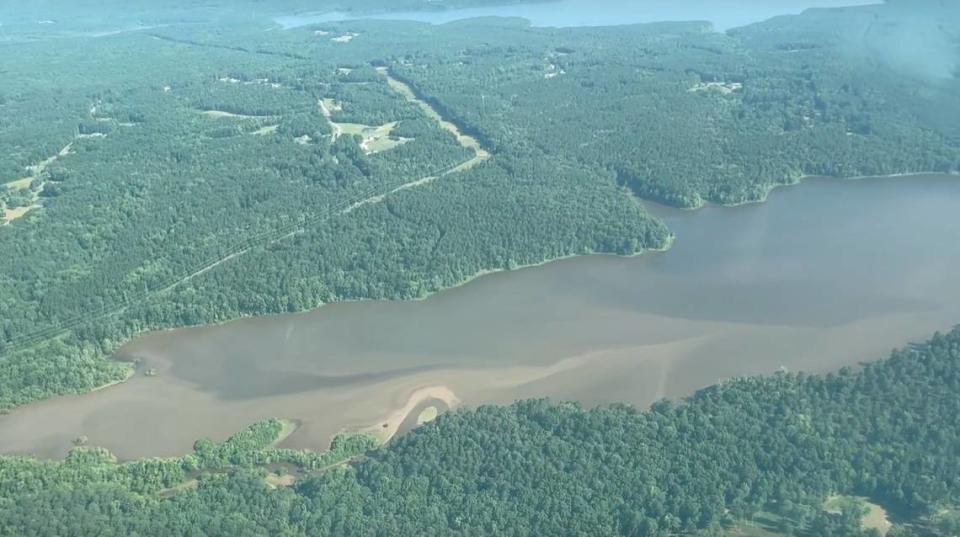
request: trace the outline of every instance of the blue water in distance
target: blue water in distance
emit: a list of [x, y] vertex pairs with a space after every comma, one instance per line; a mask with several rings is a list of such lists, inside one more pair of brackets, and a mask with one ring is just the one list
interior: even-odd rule
[[603, 26], [668, 21], [709, 21], [720, 31], [761, 21], [778, 15], [797, 14], [809, 8], [819, 8], [877, 4], [877, 0], [561, 0], [550, 2], [440, 11], [397, 12], [360, 16], [340, 12], [310, 13], [277, 17], [275, 21], [285, 28], [362, 18], [385, 20], [405, 20], [441, 24], [470, 18], [495, 16], [520, 17], [529, 20], [533, 26], [549, 27]]

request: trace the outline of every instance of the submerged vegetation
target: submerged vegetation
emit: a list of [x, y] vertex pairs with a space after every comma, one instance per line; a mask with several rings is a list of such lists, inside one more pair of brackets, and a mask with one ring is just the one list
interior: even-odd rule
[[[104, 451], [78, 446], [63, 463], [16, 458], [0, 458], [0, 533], [20, 535], [569, 535], [738, 535], [759, 527], [768, 535], [846, 536], [879, 535], [864, 516], [879, 505], [895, 518], [888, 535], [949, 535], [960, 500], [960, 398], [960, 329], [856, 370], [821, 376], [791, 374], [737, 379], [704, 390], [682, 402], [661, 401], [646, 413], [624, 405], [583, 410], [575, 405], [526, 400], [507, 407], [489, 406], [447, 414], [377, 450], [368, 437], [340, 437], [327, 455], [266, 449], [284, 427], [277, 421], [264, 422], [220, 445], [199, 441], [194, 453], [181, 459], [151, 460], [117, 465]], [[366, 450], [366, 454], [347, 466], [336, 464]]]

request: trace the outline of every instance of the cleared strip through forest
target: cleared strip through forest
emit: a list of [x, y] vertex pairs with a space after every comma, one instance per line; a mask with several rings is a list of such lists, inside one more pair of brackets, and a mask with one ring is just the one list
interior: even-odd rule
[[385, 67], [378, 67], [377, 71], [385, 76], [390, 87], [403, 96], [410, 102], [417, 104], [425, 113], [429, 117], [437, 122], [441, 127], [454, 135], [461, 146], [474, 151], [475, 158], [462, 164], [462, 170], [468, 169], [474, 165], [490, 158], [491, 154], [476, 138], [463, 133], [461, 128], [454, 123], [443, 117], [435, 107], [419, 96], [417, 91], [408, 83], [399, 79]]
[[269, 245], [297, 234], [336, 215], [346, 215], [363, 206], [381, 202], [389, 195], [428, 184], [440, 178], [465, 171], [490, 158], [491, 154], [474, 138], [463, 134], [457, 126], [443, 118], [430, 104], [419, 98], [409, 85], [393, 77], [386, 68], [379, 68], [390, 86], [409, 101], [415, 103], [444, 129], [452, 133], [461, 145], [473, 151], [474, 155], [468, 159], [438, 172], [397, 186], [385, 192], [367, 191], [359, 200], [341, 202], [312, 217], [302, 216], [298, 221], [273, 230], [250, 236], [237, 243], [226, 253], [211, 259], [196, 267], [183, 277], [167, 282], [118, 304], [102, 307], [86, 314], [68, 319], [59, 325], [46, 328], [10, 340], [10, 347], [7, 352], [13, 352], [15, 346], [21, 349], [59, 338], [80, 325], [122, 313], [132, 306], [140, 304], [160, 295], [172, 291], [177, 287], [230, 261], [244, 255], [253, 249]]
[[184, 39], [176, 38], [156, 33], [145, 33], [149, 36], [156, 39], [173, 43], [204, 48], [211, 48], [225, 50], [229, 50], [244, 53], [283, 57], [287, 58], [303, 60], [308, 60], [308, 57], [293, 53], [272, 51], [260, 49], [253, 50], [237, 46], [222, 45], [211, 43], [207, 43]]

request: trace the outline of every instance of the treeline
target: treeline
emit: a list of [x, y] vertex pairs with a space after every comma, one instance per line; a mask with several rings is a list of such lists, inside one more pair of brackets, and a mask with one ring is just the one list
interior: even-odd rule
[[[95, 40], [96, 51], [127, 65], [105, 70], [94, 80], [80, 70], [61, 69], [55, 78], [28, 54], [14, 67], [31, 81], [46, 78], [59, 91], [75, 92], [88, 126], [110, 125], [106, 136], [74, 138], [69, 154], [51, 163], [39, 178], [47, 195], [39, 208], [0, 231], [0, 301], [6, 314], [0, 321], [0, 409], [57, 394], [81, 392], [124, 377], [126, 368], [102, 359], [135, 334], [146, 330], [224, 321], [238, 316], [299, 311], [342, 299], [421, 297], [490, 269], [508, 269], [568, 255], [596, 252], [631, 254], [666, 245], [669, 232], [629, 198], [608, 173], [551, 161], [503, 156], [482, 165], [375, 201], [400, 185], [437, 176], [474, 156], [424, 112], [389, 88], [383, 76], [351, 59], [349, 73], [317, 50], [318, 60], [302, 61], [288, 55], [241, 52], [228, 40], [225, 47], [209, 48], [131, 34], [108, 44]], [[344, 135], [332, 142], [332, 129], [318, 108], [319, 99], [333, 99], [341, 109], [331, 110], [334, 121], [376, 126], [397, 121], [394, 135], [413, 139], [388, 151], [366, 155], [355, 136]], [[218, 34], [210, 27], [192, 28], [184, 40], [199, 43]], [[37, 82], [32, 106], [43, 107], [50, 92]], [[68, 46], [53, 41], [29, 46], [52, 54]], [[247, 49], [261, 49], [264, 32], [256, 28]], [[204, 110], [268, 117], [204, 116]], [[57, 131], [41, 120], [36, 129], [54, 138]], [[351, 54], [371, 58], [371, 49], [357, 49]], [[375, 202], [344, 212], [354, 203], [369, 199]], [[300, 34], [277, 38], [279, 47]], [[323, 50], [338, 45], [317, 41]]]
[[[254, 24], [192, 24], [110, 36], [13, 43], [0, 86], [7, 129], [0, 129], [0, 169], [16, 169], [43, 162], [72, 142], [67, 154], [48, 164], [36, 182], [41, 206], [0, 231], [0, 409], [44, 397], [80, 391], [124, 376], [123, 368], [100, 359], [133, 335], [151, 329], [219, 322], [246, 315], [300, 311], [343, 299], [421, 297], [487, 270], [508, 269], [558, 257], [593, 252], [632, 254], [667, 245], [670, 234], [626, 193], [681, 206], [758, 200], [774, 185], [792, 182], [804, 174], [852, 175], [958, 169], [960, 92], [954, 79], [933, 82], [903, 77], [891, 66], [847, 53], [842, 39], [864, 14], [897, 27], [896, 5], [835, 12], [830, 25], [814, 14], [782, 18], [727, 34], [707, 32], [702, 23], [673, 23], [611, 28], [544, 29], [493, 19], [442, 25], [364, 21], [279, 32]], [[473, 155], [413, 104], [394, 92], [372, 66], [388, 66], [495, 155], [477, 167], [387, 195], [399, 186], [440, 175]], [[331, 111], [333, 121], [374, 126], [397, 122], [393, 135], [413, 139], [388, 151], [368, 155], [350, 132], [337, 138], [318, 105], [323, 98], [340, 104]], [[3, 194], [8, 208], [28, 203], [34, 192]], [[359, 35], [348, 44], [329, 40], [348, 31]], [[264, 117], [223, 117], [203, 110]], [[947, 16], [943, 28], [960, 28]]]
[[[110, 44], [91, 39], [95, 51], [127, 63], [126, 69], [103, 69], [93, 79], [84, 72], [85, 61], [63, 42], [27, 44], [21, 62], [8, 66], [24, 75], [24, 110], [11, 121], [32, 122], [36, 135], [50, 138], [51, 153], [35, 157], [34, 165], [54, 156], [71, 140], [70, 151], [49, 163], [33, 183], [43, 206], [0, 230], [0, 309], [0, 409], [56, 394], [81, 392], [123, 377], [125, 368], [102, 359], [133, 334], [144, 329], [209, 322], [237, 315], [239, 310], [201, 304], [207, 311], [220, 309], [215, 316], [168, 318], [160, 325], [124, 312], [149, 297], [163, 311], [166, 298], [158, 293], [230, 254], [262, 246], [301, 227], [319, 226], [353, 203], [441, 171], [466, 160], [471, 154], [434, 123], [424, 122], [416, 107], [393, 93], [393, 103], [379, 112], [383, 121], [409, 121], [417, 139], [385, 152], [367, 156], [353, 137], [345, 136], [331, 144], [329, 125], [318, 109], [317, 99], [334, 96], [356, 110], [377, 109], [392, 96], [382, 77], [375, 80], [381, 90], [335, 82], [336, 67], [248, 54], [160, 42], [133, 34]], [[70, 124], [71, 133], [65, 140], [43, 111], [54, 99], [51, 92], [67, 92], [81, 123], [69, 117], [58, 119]], [[78, 69], [47, 70], [32, 60], [60, 52], [77, 61]], [[4, 189], [0, 202], [11, 208], [34, 203], [35, 192]], [[226, 113], [277, 114], [268, 118], [207, 117], [200, 112], [207, 106]], [[0, 154], [22, 156], [21, 141], [0, 142]], [[314, 300], [295, 306], [306, 310], [323, 302]], [[275, 294], [267, 286], [257, 292], [262, 298]], [[179, 61], [173, 65], [166, 58], [174, 50]], [[98, 132], [104, 137], [75, 137]]]
[[[704, 390], [682, 402], [661, 401], [645, 412], [621, 404], [584, 410], [573, 404], [555, 404], [538, 400], [452, 412], [382, 448], [370, 451], [351, 467], [300, 478], [292, 488], [271, 489], [263, 480], [262, 457], [236, 457], [230, 443], [237, 442], [240, 453], [272, 453], [262, 449], [283, 425], [270, 421], [224, 443], [214, 461], [226, 461], [231, 471], [201, 480], [195, 489], [182, 487], [160, 497], [156, 493], [186, 476], [178, 470], [166, 478], [133, 478], [138, 473], [161, 474], [156, 463], [134, 463], [118, 467], [85, 447], [62, 463], [0, 458], [0, 533], [23, 535], [582, 535], [741, 535], [750, 519], [766, 520], [765, 534], [818, 537], [879, 535], [863, 527], [862, 512], [855, 502], [843, 502], [838, 512], [824, 505], [834, 495], [863, 496], [888, 509], [897, 521], [888, 536], [953, 535], [960, 503], [960, 398], [960, 329], [857, 370], [847, 369], [823, 377], [789, 373], [733, 380]], [[360, 442], [347, 452], [371, 447]]]
[[[425, 44], [412, 53], [393, 55], [391, 68], [463, 124], [470, 125], [494, 148], [532, 158], [564, 159], [613, 172], [642, 197], [677, 206], [695, 207], [707, 202], [730, 204], [761, 200], [772, 186], [794, 182], [806, 174], [844, 177], [926, 171], [952, 172], [960, 169], [960, 80], [948, 72], [923, 77], [891, 50], [894, 37], [919, 31], [902, 8], [895, 5], [831, 11], [816, 10], [797, 17], [783, 17], [723, 34], [708, 32], [696, 22], [601, 29], [583, 28], [532, 31], [526, 27], [492, 23], [460, 24], [456, 36], [447, 28], [431, 28], [436, 45]], [[939, 22], [931, 31], [945, 34], [943, 46], [922, 53], [954, 65], [959, 54], [949, 43], [960, 24], [958, 9], [944, 5], [923, 16]], [[469, 32], [475, 28], [488, 38], [470, 41]], [[851, 43], [851, 36], [863, 37], [864, 43]]]
[[[285, 427], [292, 426], [277, 419], [259, 422], [219, 443], [206, 439], [197, 440], [192, 452], [181, 457], [144, 459], [120, 463], [107, 449], [85, 445], [85, 439], [81, 438], [63, 461], [44, 461], [24, 457], [0, 456], [0, 505], [15, 495], [43, 495], [55, 490], [114, 487], [127, 493], [153, 499], [169, 494], [193, 480], [215, 479], [238, 472], [262, 471], [265, 467], [288, 468], [304, 475], [343, 463], [377, 447], [377, 439], [363, 434], [346, 433], [336, 436], [328, 450], [315, 452], [274, 447]], [[7, 535], [11, 527], [0, 523], [0, 534]], [[70, 521], [58, 520], [52, 523], [62, 526]]]

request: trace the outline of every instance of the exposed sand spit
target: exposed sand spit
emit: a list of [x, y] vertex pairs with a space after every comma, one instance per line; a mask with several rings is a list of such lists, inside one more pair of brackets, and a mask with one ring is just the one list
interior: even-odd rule
[[446, 404], [448, 408], [454, 408], [461, 403], [452, 390], [445, 386], [433, 386], [418, 389], [411, 394], [403, 406], [391, 412], [382, 418], [375, 424], [363, 430], [363, 432], [373, 435], [382, 443], [387, 442], [394, 437], [400, 426], [415, 409], [424, 402], [430, 400], [439, 400]]

